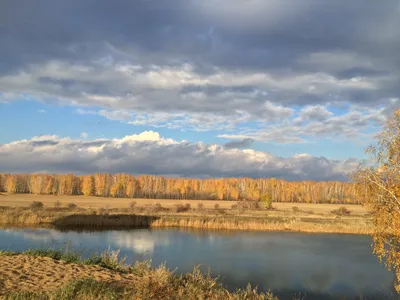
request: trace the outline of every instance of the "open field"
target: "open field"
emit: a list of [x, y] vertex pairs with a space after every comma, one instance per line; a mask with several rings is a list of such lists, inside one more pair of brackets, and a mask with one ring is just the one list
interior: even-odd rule
[[187, 273], [179, 276], [170, 271], [162, 265], [156, 268], [151, 267], [148, 262], [138, 262], [131, 266], [125, 265], [121, 259], [117, 256], [118, 252], [110, 252], [94, 257], [90, 260], [83, 260], [73, 253], [67, 255], [68, 263], [63, 259], [66, 254], [56, 250], [35, 250], [22, 253], [24, 254], [4, 252], [0, 251], [0, 299], [55, 299], [59, 300], [80, 299], [186, 299], [260, 299], [270, 300], [277, 299], [269, 293], [260, 293], [250, 288], [232, 293], [228, 291], [215, 279], [206, 274], [201, 273], [196, 267], [192, 273]]
[[[134, 199], [135, 205], [131, 207], [132, 199], [67, 196], [61, 197], [53, 196], [20, 195], [0, 196], [0, 223], [4, 226], [53, 226], [61, 228], [85, 228], [96, 229], [149, 227], [173, 227], [206, 229], [280, 231], [370, 234], [374, 231], [371, 220], [367, 212], [361, 205], [349, 205], [344, 213], [333, 212], [340, 209], [341, 205], [289, 203], [273, 203], [273, 209], [269, 210], [243, 203], [223, 201], [210, 201], [143, 199]], [[35, 208], [29, 207], [33, 201], [41, 201], [45, 207]], [[68, 207], [68, 203], [74, 203], [77, 207]], [[216, 203], [220, 207], [215, 207]]]
[[[233, 205], [238, 203], [238, 201], [199, 200], [185, 200], [163, 199], [151, 199], [110, 198], [82, 196], [59, 196], [45, 195], [23, 194], [12, 194], [8, 195], [3, 193], [0, 197], [0, 206], [27, 207], [34, 201], [38, 201], [43, 202], [44, 205], [53, 207], [58, 200], [62, 205], [66, 205], [69, 203], [73, 203], [82, 208], [92, 208], [96, 209], [103, 208], [129, 208], [130, 203], [134, 201], [137, 206], [156, 205], [154, 204], [159, 203], [166, 208], [172, 208], [179, 204], [190, 203], [194, 209], [200, 203], [204, 204], [204, 208], [214, 208], [215, 204], [217, 204], [223, 209], [230, 209]], [[342, 204], [318, 204], [296, 203], [290, 203], [274, 202], [273, 207], [280, 211], [292, 211], [292, 207], [297, 207], [301, 210], [307, 211], [311, 211], [316, 214], [328, 214], [332, 211], [344, 205]], [[352, 214], [361, 216], [367, 214], [367, 210], [361, 205], [345, 205], [347, 207], [351, 210]]]

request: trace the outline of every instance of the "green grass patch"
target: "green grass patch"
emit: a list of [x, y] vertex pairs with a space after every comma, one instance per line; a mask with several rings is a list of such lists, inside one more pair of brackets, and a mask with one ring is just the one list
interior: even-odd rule
[[5, 299], [10, 300], [54, 300], [52, 299], [63, 300], [78, 299], [91, 300], [98, 299], [103, 300], [124, 299], [124, 288], [118, 286], [113, 284], [95, 281], [96, 280], [88, 278], [81, 280], [73, 281], [68, 283], [59, 289], [51, 292], [20, 292], [5, 296]]

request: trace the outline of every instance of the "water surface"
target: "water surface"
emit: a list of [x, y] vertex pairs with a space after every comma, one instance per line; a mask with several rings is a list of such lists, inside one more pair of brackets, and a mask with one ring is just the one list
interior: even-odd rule
[[210, 270], [214, 276], [219, 276], [222, 282], [228, 289], [245, 288], [249, 282], [263, 290], [269, 289], [282, 299], [293, 299], [294, 293], [306, 295], [305, 299], [360, 299], [360, 295], [367, 299], [397, 299], [394, 293], [393, 284], [394, 275], [385, 269], [372, 254], [371, 237], [359, 235], [308, 234], [290, 233], [252, 232], [185, 230], [173, 229], [146, 229], [115, 231], [85, 232], [68, 231], [63, 232], [53, 229], [2, 229], [0, 233], [0, 249], [22, 251], [28, 248], [65, 247], [64, 243], [68, 242], [68, 247], [86, 251], [86, 255], [108, 249], [120, 249], [123, 256], [127, 256], [129, 262], [150, 258], [155, 266], [165, 262], [170, 269], [177, 268], [177, 272], [190, 272], [196, 264], [204, 271]]

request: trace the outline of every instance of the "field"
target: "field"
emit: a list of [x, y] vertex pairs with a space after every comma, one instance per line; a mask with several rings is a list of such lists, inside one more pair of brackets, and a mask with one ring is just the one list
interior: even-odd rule
[[[77, 196], [67, 196], [13, 195], [4, 195], [0, 196], [0, 225], [5, 226], [47, 226], [101, 229], [116, 228], [153, 227], [173, 227], [207, 229], [240, 230], [312, 232], [339, 233], [371, 234], [373, 230], [371, 219], [367, 211], [361, 205], [348, 205], [344, 210], [343, 205], [322, 204], [286, 203], [273, 203], [273, 209], [265, 209], [258, 206], [256, 202], [184, 200], [140, 199], [104, 198]], [[44, 207], [30, 207], [34, 201], [43, 203]]]
[[[182, 200], [160, 199], [146, 199], [110, 198], [79, 196], [59, 196], [45, 195], [23, 194], [14, 194], [8, 195], [3, 193], [0, 197], [0, 206], [27, 207], [34, 201], [40, 201], [46, 206], [54, 206], [58, 200], [63, 206], [69, 203], [73, 203], [82, 208], [91, 208], [95, 209], [106, 208], [115, 208], [121, 209], [128, 208], [132, 201], [136, 202], [136, 206], [149, 206], [159, 203], [166, 208], [172, 208], [179, 204], [190, 203], [192, 207], [196, 207], [200, 203], [204, 204], [204, 208], [214, 208], [217, 203], [221, 209], [231, 209], [232, 205], [237, 204], [237, 201], [198, 200]], [[318, 204], [296, 203], [289, 203], [275, 202], [272, 206], [279, 211], [284, 211], [291, 212], [293, 207], [297, 207], [302, 211], [311, 211], [316, 214], [328, 214], [333, 210], [345, 206], [341, 204]], [[351, 210], [352, 215], [363, 216], [367, 214], [367, 210], [361, 205], [344, 205]]]

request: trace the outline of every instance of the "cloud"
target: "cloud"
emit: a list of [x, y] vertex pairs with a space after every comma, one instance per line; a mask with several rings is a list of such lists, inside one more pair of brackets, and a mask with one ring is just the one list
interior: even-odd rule
[[307, 106], [294, 116], [279, 124], [267, 124], [259, 126], [259, 128], [241, 128], [233, 134], [220, 134], [218, 137], [230, 139], [241, 140], [249, 138], [258, 141], [265, 141], [283, 144], [288, 144], [305, 143], [312, 139], [318, 139], [329, 138], [339, 140], [347, 140], [350, 142], [359, 142], [369, 140], [373, 137], [373, 132], [379, 129], [385, 123], [388, 111], [384, 108], [376, 109], [352, 109], [340, 115], [335, 115], [325, 107], [319, 106]]
[[86, 139], [88, 137], [88, 133], [84, 132], [81, 132], [80, 137], [84, 139]]
[[38, 113], [43, 114], [43, 113], [47, 113], [47, 111], [43, 109], [39, 109], [38, 112]]
[[[304, 0], [301, 5], [294, 0], [272, 1], [207, 0], [131, 1], [112, 3], [103, 0], [84, 3], [75, 0], [45, 1], [40, 4], [18, 1], [3, 1], [0, 5], [0, 37], [3, 42], [0, 46], [0, 102], [9, 102], [29, 98], [48, 103], [78, 106], [81, 112], [97, 114], [109, 119], [138, 125], [202, 131], [219, 130], [228, 135], [245, 135], [249, 123], [254, 122], [261, 127], [273, 130], [273, 134], [298, 131], [293, 123], [289, 128], [285, 122], [296, 114], [299, 122], [320, 122], [334, 118], [326, 107], [332, 104], [350, 111], [356, 107], [368, 124], [376, 124], [367, 117], [368, 111], [391, 107], [391, 99], [398, 98], [400, 93], [400, 37], [397, 32], [400, 25], [398, 0], [391, 0], [377, 4], [375, 0], [335, 1], [329, 4], [311, 0]], [[305, 137], [289, 137], [274, 140], [302, 142]], [[285, 131], [271, 128], [271, 122], [286, 127]], [[324, 136], [331, 136], [331, 131], [324, 131]], [[333, 129], [341, 126], [330, 124]], [[240, 132], [230, 132], [236, 128]]]
[[225, 144], [224, 143], [224, 147], [228, 149], [239, 148], [247, 148], [251, 146], [254, 142], [254, 140], [250, 138], [246, 138], [238, 141], [234, 140], [229, 142]]
[[111, 139], [85, 140], [77, 140], [52, 136], [33, 137], [29, 140], [22, 140], [0, 145], [0, 162], [3, 172], [33, 172], [45, 170], [48, 172], [85, 174], [99, 172], [125, 172], [135, 174], [149, 174], [160, 175], [175, 174], [176, 176], [195, 177], [273, 177], [291, 180], [347, 180], [347, 174], [357, 168], [360, 163], [356, 160], [350, 160], [346, 161], [332, 160], [322, 157], [314, 157], [306, 154], [289, 157], [279, 157], [263, 152], [247, 149], [235, 149], [214, 144], [192, 143], [185, 141], [180, 142], [162, 137], [157, 132], [147, 131], [140, 134]]

